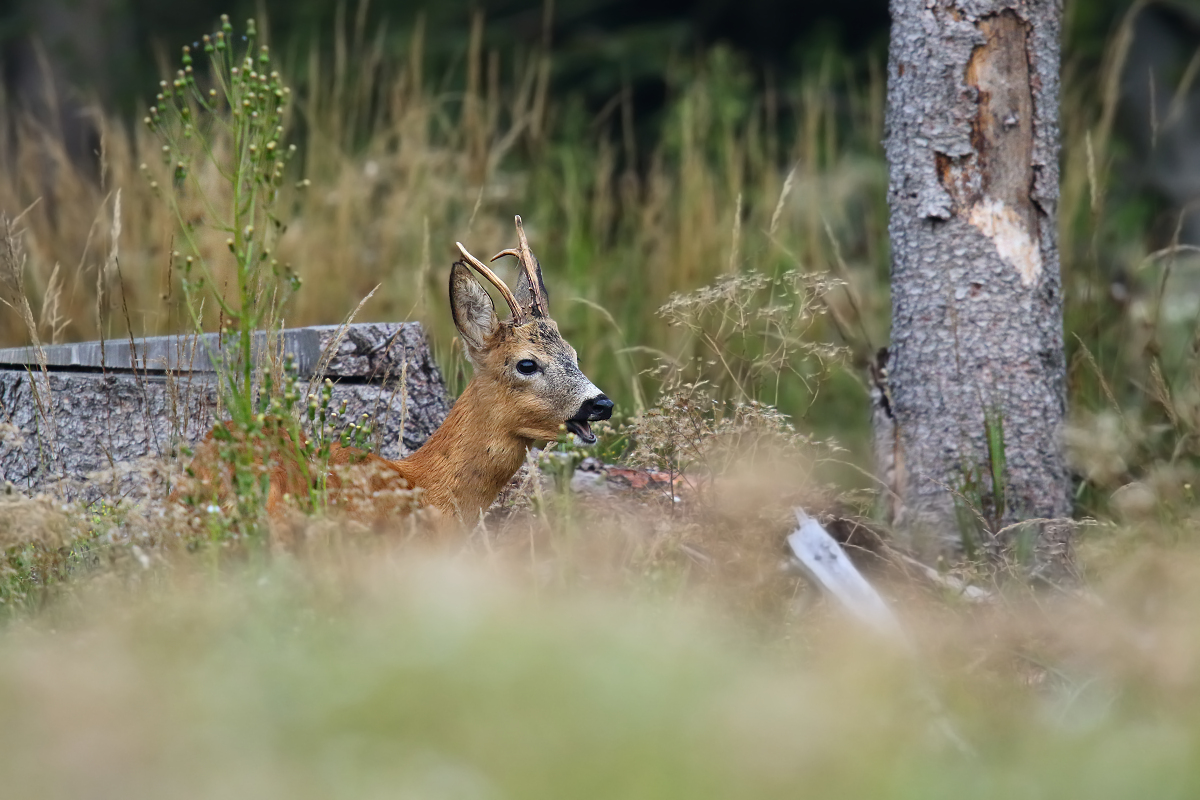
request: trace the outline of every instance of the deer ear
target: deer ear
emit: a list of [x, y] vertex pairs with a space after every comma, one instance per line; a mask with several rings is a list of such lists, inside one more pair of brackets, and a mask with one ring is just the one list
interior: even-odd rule
[[487, 341], [500, 325], [495, 313], [493, 301], [488, 293], [473, 276], [469, 268], [463, 262], [455, 262], [452, 267], [449, 289], [453, 319], [465, 345], [466, 352], [473, 365], [477, 365], [477, 358], [483, 353]]

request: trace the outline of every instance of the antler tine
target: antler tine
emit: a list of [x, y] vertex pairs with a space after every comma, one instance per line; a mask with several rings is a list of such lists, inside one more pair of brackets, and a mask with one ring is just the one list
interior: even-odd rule
[[524, 314], [521, 306], [508, 286], [489, 268], [470, 253], [461, 242], [456, 242], [459, 251], [472, 267], [497, 288], [509, 306], [514, 320], [518, 322], [523, 319]]
[[538, 275], [537, 263], [528, 244], [521, 217], [516, 214], [515, 221], [519, 243], [518, 248], [503, 250], [491, 258], [492, 263], [503, 256], [512, 256], [516, 257], [527, 278], [532, 296], [531, 301], [531, 310], [534, 316], [544, 317], [548, 315], [547, 303], [541, 292], [541, 281]]

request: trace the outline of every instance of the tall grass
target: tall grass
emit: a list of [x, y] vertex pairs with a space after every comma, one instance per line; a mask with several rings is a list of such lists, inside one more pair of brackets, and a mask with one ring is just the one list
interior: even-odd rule
[[[1197, 447], [1197, 381], [1200, 377], [1195, 336], [1200, 300], [1190, 276], [1199, 262], [1194, 252], [1179, 242], [1181, 217], [1155, 220], [1155, 198], [1130, 186], [1126, 178], [1134, 171], [1117, 125], [1121, 83], [1134, 28], [1146, 4], [1134, 2], [1111, 35], [1098, 70], [1068, 58], [1064, 66], [1062, 183], [1059, 226], [1066, 306], [1066, 331], [1072, 423], [1067, 435], [1068, 452], [1080, 477], [1076, 502], [1081, 513], [1172, 521], [1192, 515], [1200, 451]], [[1166, 97], [1185, 98], [1189, 86], [1184, 75], [1156, 76]], [[1179, 123], [1177, 118], [1170, 122], [1147, 119], [1131, 123], [1150, 127]]]
[[[294, 115], [300, 148], [292, 177], [281, 186], [280, 206], [292, 219], [274, 254], [301, 278], [305, 287], [285, 311], [287, 325], [339, 322], [374, 285], [383, 283], [362, 318], [422, 320], [428, 327], [452, 382], [462, 373], [451, 353], [452, 330], [444, 304], [445, 269], [456, 239], [479, 251], [507, 247], [510, 216], [522, 212], [555, 298], [555, 315], [592, 376], [629, 411], [656, 351], [681, 360], [704, 351], [685, 330], [674, 329], [654, 312], [675, 292], [695, 289], [728, 272], [835, 272], [852, 286], [831, 296], [837, 323], [863, 354], [884, 338], [886, 249], [883, 165], [880, 159], [882, 76], [877, 68], [859, 75], [833, 56], [794, 86], [763, 97], [749, 91], [750, 74], [731, 52], [718, 49], [699, 62], [680, 64], [671, 76], [669, 111], [649, 154], [623, 126], [587, 118], [572, 97], [551, 96], [544, 73], [554, 54], [538, 50], [485, 51], [478, 21], [461, 68], [446, 75], [427, 75], [421, 28], [398, 56], [356, 28], [334, 43], [332, 64], [318, 48], [285, 66], [283, 79], [297, 87]], [[59, 322], [42, 321], [48, 341], [122, 335], [125, 320], [96, 306], [95, 273], [108, 249], [105, 201], [120, 187], [124, 209], [121, 286], [107, 286], [106, 297], [126, 297], [136, 335], [177, 331], [186, 324], [179, 270], [170, 266], [173, 220], [137, 171], [143, 161], [162, 186], [170, 180], [156, 141], [140, 128], [94, 111], [100, 144], [96, 162], [85, 166], [69, 158], [57, 134], [8, 107], [4, 113], [18, 119], [15, 136], [1, 146], [0, 205], [20, 209], [42, 196], [26, 220], [33, 306], [52, 300]], [[224, 235], [202, 233], [194, 246], [217, 265], [228, 262]], [[803, 411], [813, 400], [809, 391], [788, 385], [779, 400], [789, 411]], [[17, 344], [26, 337], [20, 325], [0, 319], [0, 340]], [[616, 99], [612, 114], [629, 122], [633, 112], [628, 96]], [[219, 312], [215, 303], [204, 307], [205, 323], [215, 328]], [[234, 290], [233, 274], [216, 273], [215, 284]], [[810, 333], [817, 340], [836, 334], [823, 323]], [[62, 289], [53, 291], [49, 276], [58, 264]], [[302, 175], [312, 183], [308, 192], [291, 188]]]

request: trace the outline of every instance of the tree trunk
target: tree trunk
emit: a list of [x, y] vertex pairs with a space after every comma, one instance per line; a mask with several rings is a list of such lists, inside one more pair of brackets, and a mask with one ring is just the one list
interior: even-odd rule
[[896, 525], [921, 550], [955, 555], [963, 547], [1000, 545], [992, 534], [1018, 519], [1066, 516], [1070, 510], [1070, 483], [1061, 445], [1065, 408], [1065, 373], [1056, 213], [1058, 198], [1060, 0], [891, 0], [892, 27], [888, 77], [886, 152], [890, 167], [889, 187], [893, 309], [891, 350], [885, 359], [887, 391], [877, 435], [891, 459]]

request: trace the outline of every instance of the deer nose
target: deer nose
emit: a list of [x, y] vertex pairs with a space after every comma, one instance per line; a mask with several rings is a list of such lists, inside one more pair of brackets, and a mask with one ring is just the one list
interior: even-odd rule
[[601, 393], [599, 396], [590, 399], [584, 402], [580, 410], [579, 416], [584, 417], [589, 421], [593, 421], [606, 420], [611, 418], [614, 402]]

